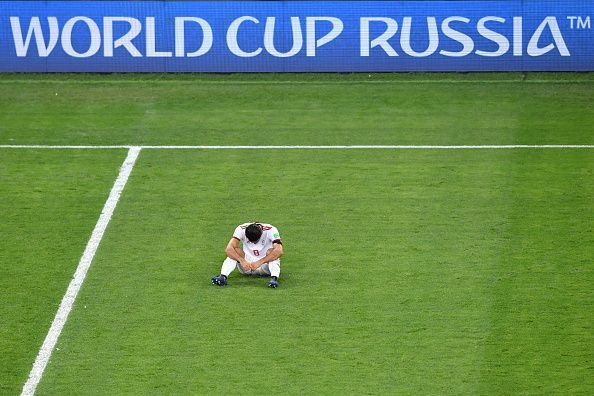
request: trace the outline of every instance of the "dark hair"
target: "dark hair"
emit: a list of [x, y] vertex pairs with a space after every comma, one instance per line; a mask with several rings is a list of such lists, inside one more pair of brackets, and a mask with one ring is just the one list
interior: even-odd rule
[[245, 231], [245, 234], [248, 240], [253, 243], [257, 242], [260, 238], [262, 234], [262, 228], [260, 224], [256, 223], [251, 223], [253, 224], [248, 225]]

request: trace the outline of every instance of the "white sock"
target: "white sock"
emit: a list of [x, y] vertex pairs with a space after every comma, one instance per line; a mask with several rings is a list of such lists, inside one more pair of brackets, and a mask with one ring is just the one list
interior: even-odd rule
[[269, 263], [269, 269], [271, 276], [274, 276], [278, 278], [280, 274], [280, 261], [278, 260], [276, 260]]
[[231, 258], [227, 257], [223, 263], [221, 270], [221, 274], [227, 276], [236, 268], [237, 262]]

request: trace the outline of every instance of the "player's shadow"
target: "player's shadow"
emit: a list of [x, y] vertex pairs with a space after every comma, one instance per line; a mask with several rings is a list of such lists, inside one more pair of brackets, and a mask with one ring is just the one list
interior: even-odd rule
[[[224, 287], [237, 288], [267, 288], [267, 284], [270, 279], [270, 276], [249, 276], [238, 274], [232, 273], [228, 279], [228, 284]], [[286, 279], [289, 275], [282, 275], [279, 281], [279, 288], [282, 287], [287, 286]]]

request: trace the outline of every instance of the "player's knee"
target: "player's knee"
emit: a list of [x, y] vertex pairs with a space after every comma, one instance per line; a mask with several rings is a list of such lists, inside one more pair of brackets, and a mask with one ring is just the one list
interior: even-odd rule
[[269, 263], [269, 267], [272, 269], [279, 269], [280, 271], [280, 260], [277, 259]]

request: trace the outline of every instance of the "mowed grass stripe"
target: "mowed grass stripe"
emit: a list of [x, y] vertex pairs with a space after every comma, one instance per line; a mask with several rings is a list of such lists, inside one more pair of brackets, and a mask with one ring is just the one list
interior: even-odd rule
[[[594, 91], [591, 83], [569, 84], [488, 84], [479, 82], [427, 84], [314, 84], [333, 80], [331, 75], [317, 75], [311, 78], [312, 83], [255, 84], [225, 83], [203, 83], [198, 79], [186, 84], [167, 83], [119, 84], [111, 82], [117, 77], [92, 75], [77, 78], [97, 82], [92, 84], [73, 82], [58, 83], [4, 84], [0, 104], [0, 144], [97, 145], [318, 145], [486, 145], [509, 144], [594, 144], [594, 136], [590, 133], [594, 120], [591, 104], [594, 100]], [[254, 76], [255, 81], [265, 80], [267, 76]]]
[[125, 154], [124, 150], [87, 151], [41, 150], [0, 150], [0, 241], [0, 315], [2, 321], [0, 335], [0, 394], [18, 394], [21, 390], [70, 280], [75, 270], [80, 257]]
[[[385, 151], [315, 151], [146, 151], [136, 171], [86, 282], [39, 391], [46, 393], [85, 393], [96, 388], [108, 393], [281, 393], [288, 394], [351, 393], [459, 393], [586, 392], [593, 387], [589, 372], [592, 306], [591, 285], [592, 210], [594, 162], [589, 151]], [[264, 279], [247, 279], [232, 274], [228, 288], [212, 287], [208, 279], [219, 271], [225, 245], [235, 225], [254, 218], [278, 225], [286, 243], [279, 290], [266, 289]]]

